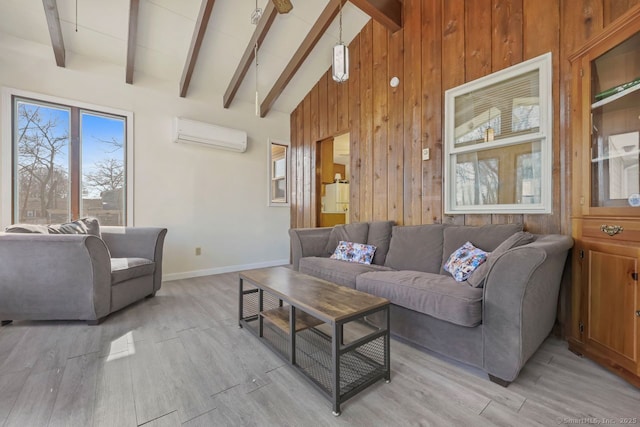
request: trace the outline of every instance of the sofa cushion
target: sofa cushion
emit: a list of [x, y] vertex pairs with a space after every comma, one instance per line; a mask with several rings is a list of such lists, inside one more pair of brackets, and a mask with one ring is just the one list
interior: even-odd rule
[[345, 241], [366, 244], [369, 228], [369, 224], [365, 222], [366, 223], [357, 223], [341, 225], [336, 225], [331, 231], [327, 245], [326, 250], [328, 254], [333, 254], [340, 241]]
[[330, 257], [330, 259], [366, 264], [371, 264], [376, 250], [375, 246], [365, 244], [350, 242], [340, 241], [334, 252]]
[[475, 246], [487, 252], [493, 251], [504, 241], [516, 232], [522, 231], [524, 225], [520, 224], [493, 224], [482, 226], [449, 226], [445, 228], [444, 233], [443, 253], [442, 256], [440, 274], [446, 274], [444, 268], [444, 264], [452, 253], [466, 242], [469, 241]]
[[468, 277], [467, 282], [468, 285], [476, 287], [483, 287], [485, 280], [490, 268], [500, 255], [508, 251], [509, 249], [527, 244], [532, 242], [535, 240], [535, 236], [527, 232], [521, 231], [512, 235], [499, 245], [495, 250], [488, 254], [486, 262], [482, 264]]
[[373, 271], [386, 271], [391, 269], [383, 266], [360, 264], [319, 257], [305, 257], [300, 260], [299, 272], [326, 280], [337, 284], [351, 288], [355, 288], [356, 284], [356, 277], [360, 274]]
[[466, 281], [475, 270], [487, 260], [487, 252], [475, 247], [470, 242], [466, 242], [462, 247], [453, 252], [445, 264], [445, 270], [451, 274], [455, 280], [459, 282]]
[[369, 227], [367, 240], [367, 244], [377, 247], [373, 260], [373, 264], [384, 265], [389, 248], [391, 237], [392, 229], [394, 222], [392, 221], [377, 221], [369, 223]]
[[456, 282], [451, 276], [413, 271], [381, 271], [360, 274], [356, 280], [356, 289], [367, 293], [386, 298], [393, 304], [438, 318], [461, 326], [472, 327], [482, 323], [482, 306], [483, 290], [479, 288], [473, 288], [464, 283]]
[[[433, 273], [438, 273], [442, 263], [443, 233], [445, 226], [440, 224], [428, 224], [430, 225], [407, 226], [393, 226], [389, 251], [384, 265], [396, 270], [409, 270]], [[461, 245], [464, 241], [453, 249], [454, 250]]]
[[49, 234], [49, 231], [46, 225], [30, 224], [15, 224], [6, 228], [6, 233], [24, 233], [45, 234]]
[[111, 258], [111, 284], [113, 285], [135, 278], [155, 273], [155, 263], [149, 259], [143, 258]]

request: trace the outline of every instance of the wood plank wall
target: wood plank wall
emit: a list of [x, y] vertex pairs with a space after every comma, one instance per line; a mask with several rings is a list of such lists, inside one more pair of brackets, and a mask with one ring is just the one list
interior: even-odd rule
[[[568, 55], [640, 1], [631, 0], [404, 0], [404, 28], [393, 34], [376, 22], [370, 21], [350, 44], [350, 79], [345, 85], [333, 82], [329, 69], [291, 115], [291, 228], [316, 226], [316, 147], [319, 140], [349, 132], [351, 140], [350, 189], [350, 222], [389, 219], [405, 225], [444, 222], [475, 225], [494, 223], [522, 222], [527, 230], [539, 233], [569, 233], [571, 158], [569, 123], [571, 78]], [[553, 169], [553, 213], [549, 215], [472, 215], [444, 216], [442, 195], [443, 121], [444, 91], [549, 51], [553, 53], [554, 160]], [[421, 148], [430, 148], [431, 160], [421, 161]], [[400, 86], [391, 89], [388, 82], [392, 76], [400, 77]]]

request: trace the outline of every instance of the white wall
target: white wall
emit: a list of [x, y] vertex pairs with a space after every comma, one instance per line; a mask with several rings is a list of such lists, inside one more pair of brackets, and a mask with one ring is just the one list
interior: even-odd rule
[[[153, 225], [167, 227], [169, 231], [165, 244], [164, 269], [165, 279], [170, 279], [286, 263], [289, 256], [288, 230], [289, 224], [289, 209], [285, 207], [268, 207], [268, 174], [267, 170], [268, 138], [289, 141], [289, 115], [274, 111], [261, 119], [254, 115], [254, 105], [237, 101], [228, 109], [223, 109], [221, 95], [192, 90], [185, 99], [178, 96], [178, 83], [161, 81], [135, 74], [133, 86], [124, 83], [124, 67], [89, 60], [67, 52], [67, 68], [56, 67], [51, 47], [14, 38], [0, 33], [0, 86], [24, 90], [134, 112], [134, 224], [138, 226]], [[188, 118], [244, 130], [248, 133], [248, 150], [243, 154], [173, 143], [171, 139], [172, 118], [176, 116]], [[0, 217], [0, 223], [4, 228], [10, 219]], [[202, 256], [195, 256], [195, 247], [202, 247]], [[0, 129], [11, 124], [0, 122]], [[0, 200], [1, 205], [11, 200]]]

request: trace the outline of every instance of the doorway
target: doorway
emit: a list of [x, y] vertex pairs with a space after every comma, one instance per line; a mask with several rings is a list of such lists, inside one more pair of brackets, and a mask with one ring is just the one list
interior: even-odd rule
[[350, 159], [349, 150], [350, 144], [349, 133], [329, 138], [319, 142], [317, 147], [316, 176], [316, 190], [317, 198], [316, 215], [318, 227], [330, 227], [336, 225], [349, 223], [349, 202], [350, 198], [349, 187], [349, 167]]

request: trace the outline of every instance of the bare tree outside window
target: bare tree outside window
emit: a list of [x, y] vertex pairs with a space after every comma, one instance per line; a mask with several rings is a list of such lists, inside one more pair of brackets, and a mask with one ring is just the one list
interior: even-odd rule
[[[54, 104], [15, 97], [14, 105], [14, 150], [16, 154], [14, 168], [14, 178], [16, 182], [14, 197], [14, 222], [45, 224], [66, 222], [77, 217], [96, 216], [103, 225], [126, 225], [126, 117], [84, 110], [77, 107]], [[80, 136], [72, 139], [71, 134]]]
[[473, 160], [460, 162], [456, 164], [456, 196], [457, 204], [461, 206], [476, 205], [485, 205], [498, 203], [499, 175], [499, 163], [497, 158], [477, 159], [476, 155], [472, 155]]
[[18, 102], [17, 109], [17, 171], [18, 221], [25, 223], [51, 223], [61, 219], [66, 220], [69, 216], [69, 110], [52, 108], [30, 103]]
[[93, 165], [93, 172], [86, 173], [84, 176], [84, 185], [88, 195], [92, 190], [96, 191], [100, 194], [106, 191], [113, 191], [122, 189], [124, 182], [124, 165], [121, 160], [113, 158], [108, 158], [103, 161], [99, 161]]
[[120, 225], [124, 224], [125, 190], [125, 153], [124, 149], [125, 127], [125, 122], [122, 118], [83, 112], [81, 116], [82, 124], [82, 216], [96, 216], [103, 225]]

